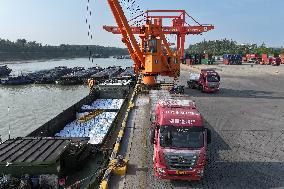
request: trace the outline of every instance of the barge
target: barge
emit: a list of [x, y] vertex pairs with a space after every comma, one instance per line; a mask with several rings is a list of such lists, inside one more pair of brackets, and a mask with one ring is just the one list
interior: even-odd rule
[[[58, 180], [53, 188], [57, 188], [69, 186], [81, 180], [81, 184], [84, 188], [93, 187], [104, 168], [108, 163], [108, 159], [116, 137], [120, 128], [121, 121], [127, 108], [129, 97], [132, 94], [135, 82], [128, 80], [120, 80], [116, 82], [108, 82], [100, 84], [93, 88], [89, 95], [65, 110], [61, 113], [26, 136], [8, 140], [0, 145], [0, 171], [3, 175], [22, 180], [24, 175], [30, 179], [33, 178], [37, 183], [41, 183], [41, 179], [54, 177]], [[11, 181], [11, 179], [5, 179], [0, 177], [0, 183]]]
[[24, 85], [33, 83], [33, 81], [26, 76], [22, 75], [20, 76], [12, 76], [5, 79], [2, 79], [0, 83], [3, 85]]
[[102, 82], [108, 79], [114, 78], [115, 77], [119, 75], [123, 70], [121, 67], [112, 66], [110, 67], [109, 67], [91, 76], [91, 79], [93, 79], [99, 82]]
[[9, 76], [12, 71], [13, 70], [7, 67], [9, 66], [6, 65], [2, 65], [4, 66], [0, 66], [0, 77], [4, 77]]
[[82, 70], [74, 72], [70, 74], [65, 75], [58, 79], [55, 83], [61, 85], [73, 85], [82, 84], [86, 83], [87, 79], [92, 75], [97, 73], [98, 72], [102, 70], [102, 68], [98, 67], [94, 67], [86, 70]]
[[[73, 69], [69, 68], [68, 68], [65, 66], [58, 66], [60, 67], [56, 67], [48, 72], [48, 73], [44, 75], [34, 82], [37, 84], [50, 84], [55, 83], [56, 79], [57, 80], [64, 75], [68, 74], [73, 72]], [[79, 69], [81, 69], [80, 67]]]
[[119, 79], [123, 79], [121, 80], [128, 79], [135, 79], [135, 77], [134, 68], [132, 67], [127, 67], [127, 68], [115, 78]]

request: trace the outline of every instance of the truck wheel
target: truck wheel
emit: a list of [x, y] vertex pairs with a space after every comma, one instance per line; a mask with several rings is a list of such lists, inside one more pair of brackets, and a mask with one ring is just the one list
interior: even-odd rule
[[199, 85], [198, 85], [197, 89], [201, 91], [202, 92], [203, 91], [203, 87]]
[[192, 84], [188, 82], [187, 81], [188, 87], [188, 88], [192, 88]]

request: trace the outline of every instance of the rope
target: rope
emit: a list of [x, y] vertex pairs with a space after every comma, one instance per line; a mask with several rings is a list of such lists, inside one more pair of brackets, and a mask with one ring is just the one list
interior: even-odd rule
[[72, 184], [64, 188], [67, 189], [71, 189], [71, 188], [79, 185], [88, 179], [92, 179], [100, 170], [102, 168], [99, 168], [95, 171], [96, 172], [92, 174], [80, 180], [79, 180]]

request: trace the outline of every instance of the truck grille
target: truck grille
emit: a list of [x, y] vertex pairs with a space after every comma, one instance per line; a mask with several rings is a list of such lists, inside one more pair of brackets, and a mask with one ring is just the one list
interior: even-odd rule
[[216, 83], [210, 83], [207, 85], [211, 88], [217, 88], [218, 86], [218, 84]]
[[165, 155], [167, 163], [168, 168], [172, 170], [190, 170], [194, 168], [195, 168], [196, 164], [198, 160], [198, 154], [174, 154], [170, 153], [172, 154], [167, 154]]

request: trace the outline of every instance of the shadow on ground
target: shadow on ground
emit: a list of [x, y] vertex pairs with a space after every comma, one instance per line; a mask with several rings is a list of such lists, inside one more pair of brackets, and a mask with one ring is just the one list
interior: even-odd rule
[[282, 175], [284, 175], [284, 162], [257, 162], [252, 160], [248, 162], [247, 161], [233, 162], [225, 161], [220, 158], [219, 153], [221, 151], [228, 151], [232, 150], [230, 147], [223, 139], [205, 119], [205, 126], [210, 129], [212, 134], [212, 142], [208, 148], [208, 154], [207, 158], [208, 164], [206, 165], [204, 179], [198, 182], [182, 181], [172, 181], [170, 182], [173, 188], [178, 188], [182, 187], [191, 188], [230, 188], [234, 189], [245, 188], [252, 188], [257, 189], [261, 188], [265, 189], [274, 188], [280, 188], [284, 187], [284, 179]]
[[185, 88], [185, 94], [189, 95], [193, 97], [212, 97], [216, 98], [220, 97], [241, 98], [246, 98], [265, 99], [274, 99], [283, 100], [284, 98], [284, 94], [280, 96], [276, 94], [276, 92], [265, 91], [249, 90], [240, 90], [234, 89], [222, 88], [219, 92], [215, 93], [203, 93], [198, 90]]

